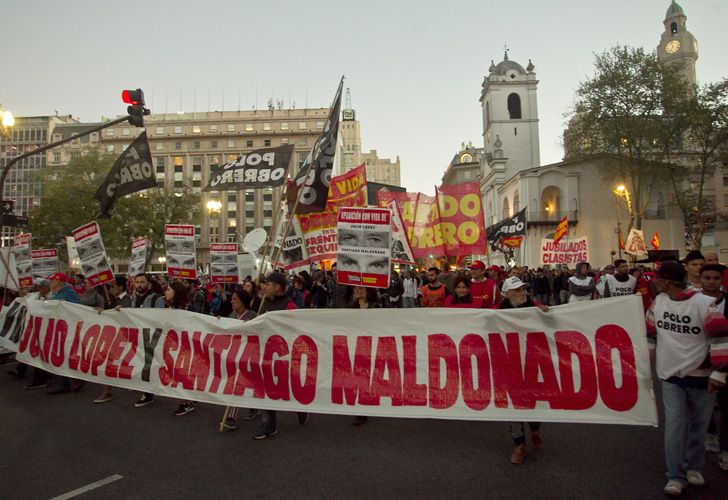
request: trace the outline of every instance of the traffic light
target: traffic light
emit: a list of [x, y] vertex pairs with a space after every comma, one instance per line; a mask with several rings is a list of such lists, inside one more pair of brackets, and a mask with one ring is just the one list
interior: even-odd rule
[[130, 104], [127, 109], [129, 116], [128, 120], [130, 124], [139, 127], [144, 127], [143, 116], [150, 114], [150, 110], [145, 107], [144, 94], [142, 89], [138, 89], [132, 90], [127, 89], [122, 91], [122, 98], [123, 102]]

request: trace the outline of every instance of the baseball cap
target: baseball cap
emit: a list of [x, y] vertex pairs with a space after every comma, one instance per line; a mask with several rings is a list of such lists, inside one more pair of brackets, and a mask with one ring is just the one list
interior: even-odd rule
[[523, 282], [516, 276], [513, 276], [506, 279], [503, 283], [502, 287], [502, 291], [505, 292], [512, 290], [517, 289], [528, 286], [527, 284]]
[[277, 272], [271, 272], [264, 278], [263, 282], [270, 282], [278, 284], [285, 289], [288, 285], [288, 281], [285, 275], [281, 273]]
[[73, 283], [73, 280], [65, 274], [60, 272], [56, 272], [51, 275], [46, 279], [50, 281], [55, 280], [62, 281], [68, 283]]
[[497, 265], [490, 265], [492, 266], [488, 267], [488, 270], [493, 271], [499, 271], [501, 270], [499, 266]]
[[683, 265], [681, 263], [674, 261], [667, 261], [662, 263], [656, 272], [656, 276], [660, 278], [675, 282], [684, 282], [686, 277], [686, 272]]
[[485, 265], [482, 261], [478, 260], [474, 260], [476, 261], [473, 261], [470, 267], [470, 269], [474, 269], [485, 270]]

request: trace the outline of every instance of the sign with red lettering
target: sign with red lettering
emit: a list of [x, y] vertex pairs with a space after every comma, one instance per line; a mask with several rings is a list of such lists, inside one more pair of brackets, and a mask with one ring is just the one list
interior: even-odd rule
[[66, 302], [25, 299], [0, 310], [0, 345], [16, 351], [18, 360], [59, 375], [176, 398], [239, 407], [338, 414], [450, 419], [658, 425], [642, 302], [637, 296], [562, 305], [543, 313], [538, 307], [503, 310], [435, 308], [431, 309], [321, 310], [313, 314], [304, 310], [270, 312], [248, 322], [167, 309], [129, 309], [102, 311]]
[[165, 230], [166, 266], [169, 277], [189, 279], [196, 279], [197, 275], [195, 236], [194, 226], [190, 225], [176, 225], [166, 224]]
[[238, 279], [237, 259], [238, 251], [238, 243], [212, 243], [210, 246], [210, 281], [213, 283], [236, 283]]
[[31, 251], [31, 257], [33, 277], [34, 282], [44, 279], [59, 271], [58, 251], [55, 249], [37, 249]]
[[15, 264], [19, 287], [31, 287], [33, 284], [33, 279], [31, 253], [31, 245], [32, 235], [29, 233], [21, 233], [14, 238], [12, 250], [15, 260]]
[[584, 262], [589, 260], [588, 243], [588, 238], [585, 236], [577, 239], [562, 240], [555, 244], [553, 240], [542, 238], [541, 242], [540, 263], [543, 265], [568, 264], [574, 265], [579, 262]]
[[127, 273], [130, 278], [134, 277], [145, 272], [146, 259], [147, 257], [148, 241], [147, 237], [141, 237], [135, 239], [132, 243], [132, 249], [129, 262], [128, 273]]
[[75, 229], [72, 233], [75, 241], [76, 250], [78, 254], [82, 270], [89, 284], [93, 287], [114, 281], [114, 275], [109, 262], [101, 236], [98, 224], [94, 221]]
[[337, 280], [339, 284], [368, 287], [385, 288], [389, 286], [389, 282], [391, 262], [391, 212], [390, 209], [341, 207], [338, 214], [337, 236], [338, 240], [337, 271]]

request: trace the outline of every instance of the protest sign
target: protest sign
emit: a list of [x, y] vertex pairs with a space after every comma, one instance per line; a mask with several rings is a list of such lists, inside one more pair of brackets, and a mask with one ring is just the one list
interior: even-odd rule
[[588, 243], [588, 238], [586, 236], [579, 238], [566, 241], [562, 240], [556, 245], [552, 239], [542, 238], [541, 242], [540, 261], [540, 265], [548, 265], [561, 264], [572, 265], [580, 262], [589, 260]]
[[148, 241], [147, 237], [141, 237], [136, 239], [132, 243], [132, 247], [128, 270], [128, 276], [132, 278], [145, 272], [145, 268], [148, 246]]
[[19, 287], [31, 287], [33, 284], [33, 278], [31, 254], [31, 245], [32, 235], [29, 233], [21, 233], [14, 238], [14, 242], [12, 250], [15, 260], [15, 268], [17, 273], [18, 283]]
[[17, 291], [19, 288], [15, 258], [11, 247], [0, 247], [0, 283], [8, 289]]
[[392, 214], [391, 223], [392, 241], [391, 250], [392, 262], [402, 264], [415, 265], [415, 261], [412, 252], [398, 209], [395, 202], [391, 201], [388, 206]]
[[[0, 312], [0, 339], [18, 352], [17, 359], [55, 374], [180, 399], [251, 408], [336, 414], [447, 419], [658, 425], [641, 298], [632, 296], [557, 306], [545, 313], [534, 307], [503, 310], [450, 309], [300, 310], [271, 312], [247, 322], [177, 310], [132, 308], [102, 312], [69, 302], [28, 300], [24, 306], [11, 306]], [[6, 314], [12, 310], [15, 314], [9, 322]]]
[[384, 288], [388, 287], [391, 264], [391, 213], [390, 209], [345, 207], [339, 209], [337, 229], [338, 247], [337, 264], [338, 284], [347, 285]]
[[293, 144], [278, 147], [261, 149], [244, 154], [222, 166], [211, 175], [209, 184], [202, 191], [217, 191], [251, 189], [260, 189], [266, 187], [278, 187], [284, 184], [294, 148]]
[[190, 225], [176, 225], [166, 224], [165, 230], [166, 265], [168, 276], [173, 278], [196, 279], [197, 273], [195, 239], [194, 226]]
[[379, 207], [387, 207], [393, 200], [396, 204], [409, 241], [413, 256], [417, 259], [427, 259], [430, 255], [439, 256], [446, 256], [441, 226], [439, 222], [439, 212], [435, 197], [425, 195], [421, 193], [410, 193], [378, 191], [376, 194]]
[[156, 187], [157, 183], [152, 165], [152, 161], [146, 131], [136, 138], [115, 162], [107, 177], [97, 190], [95, 197], [100, 203], [100, 212], [98, 216], [106, 218], [111, 216], [111, 211], [116, 201], [119, 197], [143, 190]]
[[47, 278], [54, 273], [59, 272], [59, 265], [57, 249], [38, 249], [31, 251], [31, 255], [33, 278], [34, 282]]
[[628, 235], [624, 250], [625, 253], [637, 256], [638, 255], [647, 255], [647, 250], [645, 241], [643, 231], [635, 228], [631, 228]]
[[[281, 249], [276, 263], [274, 265], [287, 271], [309, 265], [308, 253], [306, 248], [304, 236], [301, 230], [299, 220], [296, 216], [291, 221], [287, 208], [283, 205], [280, 221], [280, 227], [289, 227], [288, 235], [284, 238], [279, 229], [275, 244], [276, 247]], [[288, 225], [290, 221], [290, 228]]]
[[238, 251], [238, 247], [237, 243], [212, 243], [210, 246], [210, 281], [213, 283], [236, 283], [238, 278], [237, 259]]
[[78, 254], [82, 269], [88, 283], [93, 287], [114, 281], [114, 277], [101, 237], [99, 226], [94, 220], [72, 231], [75, 242], [76, 250]]
[[453, 256], [480, 254], [484, 253], [486, 248], [486, 234], [483, 209], [479, 182], [471, 182], [437, 188], [437, 200], [439, 215], [439, 219], [446, 255]]

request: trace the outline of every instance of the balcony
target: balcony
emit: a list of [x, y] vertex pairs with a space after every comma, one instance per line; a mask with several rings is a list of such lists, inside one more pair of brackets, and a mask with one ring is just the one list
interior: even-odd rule
[[561, 212], [541, 210], [543, 211], [527, 212], [527, 219], [528, 225], [556, 226], [565, 216], [567, 216], [569, 225], [574, 225], [578, 223], [578, 211], [565, 211]]

